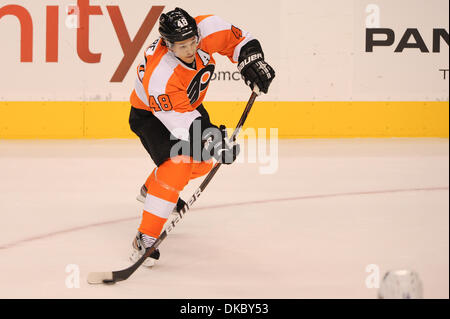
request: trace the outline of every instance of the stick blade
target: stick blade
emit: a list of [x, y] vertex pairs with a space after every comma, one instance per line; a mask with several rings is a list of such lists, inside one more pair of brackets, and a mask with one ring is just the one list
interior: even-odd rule
[[111, 272], [92, 272], [88, 274], [87, 281], [90, 284], [103, 284], [114, 283], [113, 277], [113, 273]]

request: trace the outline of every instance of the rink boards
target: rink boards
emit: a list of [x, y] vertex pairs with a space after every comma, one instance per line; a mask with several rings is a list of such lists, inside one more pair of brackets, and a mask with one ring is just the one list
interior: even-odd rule
[[[271, 127], [278, 129], [278, 138], [331, 138], [354, 137], [449, 137], [449, 102], [443, 102], [277, 102], [257, 101], [254, 106], [244, 128], [250, 128], [256, 131], [262, 128], [269, 132]], [[44, 139], [89, 138], [126, 138], [135, 137], [128, 124], [128, 119], [130, 106], [128, 102], [60, 102], [49, 101], [45, 102], [0, 102], [0, 139], [20, 139], [35, 138]], [[218, 125], [223, 124], [231, 128], [235, 127], [246, 102], [205, 102], [205, 106], [211, 115], [212, 122]]]

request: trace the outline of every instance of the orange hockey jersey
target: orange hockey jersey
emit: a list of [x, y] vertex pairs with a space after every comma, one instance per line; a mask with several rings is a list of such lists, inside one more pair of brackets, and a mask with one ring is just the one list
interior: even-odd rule
[[233, 63], [237, 63], [241, 48], [252, 39], [252, 35], [213, 15], [195, 17], [198, 28], [200, 39], [196, 55], [195, 63], [196, 69], [191, 68], [179, 60], [162, 42], [161, 38], [152, 43], [145, 52], [145, 60], [138, 66], [135, 87], [129, 99], [133, 107], [151, 111], [168, 129], [175, 136], [182, 139], [187, 139], [186, 132], [194, 119], [202, 116], [196, 109], [204, 100], [210, 81], [215, 69], [215, 61], [211, 54], [218, 53], [228, 57]]

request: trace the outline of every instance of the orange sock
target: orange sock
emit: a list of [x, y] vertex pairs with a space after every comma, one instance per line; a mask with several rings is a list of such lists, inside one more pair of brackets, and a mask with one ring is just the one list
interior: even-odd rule
[[[206, 175], [213, 167], [213, 161], [211, 158], [211, 160], [203, 162], [196, 162], [192, 161], [192, 167], [193, 165], [191, 176], [190, 175], [190, 180]], [[146, 188], [149, 189], [151, 188], [149, 186], [151, 177], [154, 172], [154, 170], [148, 177], [145, 183]]]
[[186, 186], [189, 181], [193, 171], [194, 165], [193, 161], [182, 160], [178, 157], [168, 160], [158, 167], [153, 170], [146, 183], [148, 191], [145, 203], [142, 220], [139, 229], [140, 232], [156, 238], [160, 235], [162, 229], [168, 217], [176, 205], [180, 191]]

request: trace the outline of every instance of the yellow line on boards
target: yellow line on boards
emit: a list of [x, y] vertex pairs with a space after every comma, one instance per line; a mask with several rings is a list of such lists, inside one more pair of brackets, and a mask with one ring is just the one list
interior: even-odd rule
[[[394, 102], [278, 102], [255, 102], [244, 128], [265, 128], [268, 132], [269, 128], [277, 128], [279, 138], [330, 138], [365, 137], [449, 137], [449, 102], [409, 102], [405, 101]], [[136, 137], [129, 127], [128, 120], [130, 106], [129, 102], [58, 102], [54, 101], [38, 102], [9, 102], [1, 101], [0, 106], [0, 139], [42, 139], [95, 138], [132, 138]], [[210, 115], [212, 123], [218, 125], [223, 124], [233, 129], [241, 115], [246, 102], [203, 102]]]

